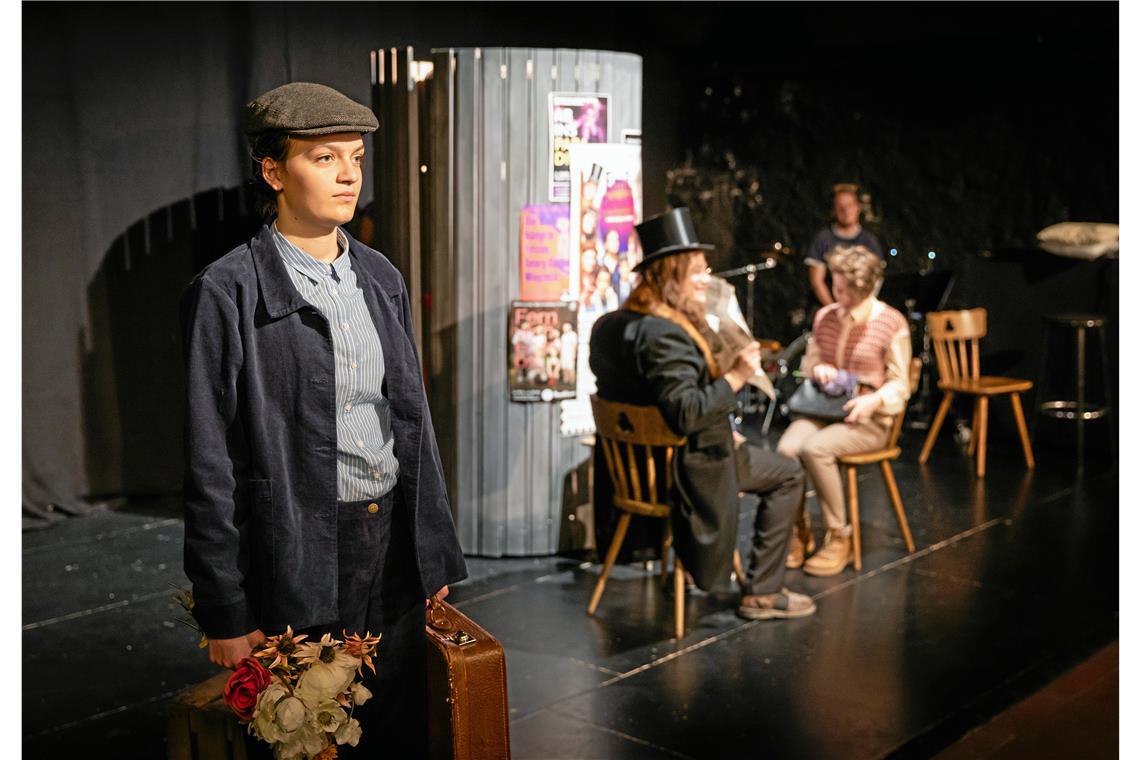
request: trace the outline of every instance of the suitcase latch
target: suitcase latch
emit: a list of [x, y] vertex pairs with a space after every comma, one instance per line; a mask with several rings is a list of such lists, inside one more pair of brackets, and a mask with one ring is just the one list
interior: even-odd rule
[[458, 646], [462, 647], [474, 644], [476, 643], [476, 639], [465, 631], [459, 630], [445, 637], [446, 640]]

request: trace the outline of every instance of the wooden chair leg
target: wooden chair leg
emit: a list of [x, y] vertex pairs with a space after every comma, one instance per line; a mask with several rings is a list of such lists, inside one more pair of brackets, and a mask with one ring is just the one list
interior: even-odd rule
[[978, 478], [985, 477], [986, 467], [986, 456], [988, 432], [988, 418], [989, 398], [985, 396], [979, 396], [979, 430], [977, 431], [978, 439], [976, 474]]
[[880, 465], [891, 503], [901, 530], [908, 553], [912, 553], [916, 550], [896, 482], [889, 461], [881, 461]]
[[979, 411], [981, 397], [975, 397], [973, 404], [973, 415], [971, 425], [971, 434], [967, 452], [967, 457], [973, 457], [976, 452], [978, 435]]
[[1019, 393], [1011, 393], [1010, 398], [1021, 441], [1026, 464], [1028, 469], [1035, 469], [1035, 460], [1033, 454]]
[[661, 567], [660, 568], [660, 581], [664, 589], [668, 576], [668, 552], [672, 545], [671, 526], [668, 518], [666, 518], [660, 558]]
[[733, 565], [737, 580], [737, 584], [741, 589], [743, 593], [747, 593], [746, 584], [746, 577], [740, 553], [738, 549], [734, 549], [733, 556]]
[[674, 551], [674, 591], [675, 625], [675, 638], [679, 640], [684, 636], [684, 620], [685, 586], [684, 571], [682, 563], [679, 557]]
[[954, 393], [947, 391], [945, 394], [936, 414], [923, 446], [918, 460], [920, 464], [925, 464], [929, 457], [933, 445], [948, 412], [954, 397]]
[[859, 510], [857, 490], [857, 471], [855, 466], [847, 465], [847, 474], [849, 501], [849, 518], [851, 525], [854, 556], [854, 565], [856, 572], [861, 571], [861, 540], [859, 518]]
[[604, 591], [606, 582], [619, 553], [631, 520], [631, 514], [627, 512], [622, 512], [611, 543], [606, 555], [602, 571], [596, 584], [587, 609], [588, 616], [594, 614]]

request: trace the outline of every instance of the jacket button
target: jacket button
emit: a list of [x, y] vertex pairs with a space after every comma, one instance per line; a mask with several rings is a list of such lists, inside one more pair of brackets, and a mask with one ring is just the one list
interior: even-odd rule
[[374, 514], [378, 512], [379, 508], [378, 504], [374, 502], [368, 505], [368, 509], [369, 513]]

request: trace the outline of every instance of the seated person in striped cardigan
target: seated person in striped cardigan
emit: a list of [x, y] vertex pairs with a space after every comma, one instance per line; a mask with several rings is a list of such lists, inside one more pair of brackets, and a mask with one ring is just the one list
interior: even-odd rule
[[805, 560], [805, 554], [813, 552], [814, 542], [807, 512], [802, 505], [789, 546], [786, 566], [817, 576], [837, 575], [853, 560], [852, 529], [848, 521], [837, 457], [879, 449], [886, 445], [894, 416], [903, 412], [910, 393], [908, 370], [911, 357], [911, 338], [905, 315], [872, 296], [885, 270], [885, 262], [865, 246], [837, 246], [827, 256], [835, 302], [821, 308], [814, 318], [812, 337], [800, 369], [822, 385], [836, 380], [841, 369], [854, 374], [858, 380], [856, 396], [843, 408], [850, 413], [843, 422], [834, 423], [803, 417], [795, 417], [776, 445], [779, 453], [793, 458], [799, 458], [815, 487], [826, 529], [823, 547]]

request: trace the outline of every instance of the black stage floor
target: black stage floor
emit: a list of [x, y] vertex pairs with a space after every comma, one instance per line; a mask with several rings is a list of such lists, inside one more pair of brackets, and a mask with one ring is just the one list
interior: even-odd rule
[[[641, 565], [617, 567], [595, 619], [583, 612], [600, 567], [565, 558], [470, 559], [471, 579], [453, 587], [451, 600], [502, 640], [507, 652], [514, 758], [855, 758], [928, 756], [1118, 637], [1118, 477], [1112, 467], [1090, 461], [1080, 476], [1069, 452], [1041, 450], [1038, 470], [1027, 474], [1015, 442], [997, 440], [990, 453], [988, 477], [980, 481], [946, 434], [926, 468], [915, 464], [921, 433], [910, 431], [895, 471], [918, 548], [906, 555], [877, 471], [867, 468], [859, 479], [865, 570], [820, 580], [789, 571], [788, 586], [813, 594], [820, 608], [814, 617], [787, 622], [747, 622], [734, 616], [735, 599], [689, 593], [685, 638], [672, 641], [671, 599]], [[23, 537], [23, 757], [165, 758], [164, 705], [179, 690], [216, 672], [195, 645], [196, 633], [181, 625], [171, 586], [186, 585], [181, 569], [182, 528], [176, 500], [134, 501], [125, 508], [73, 519]], [[741, 535], [746, 537], [756, 502], [745, 501]]]

